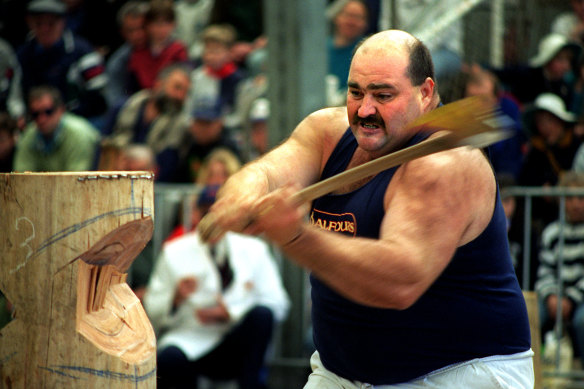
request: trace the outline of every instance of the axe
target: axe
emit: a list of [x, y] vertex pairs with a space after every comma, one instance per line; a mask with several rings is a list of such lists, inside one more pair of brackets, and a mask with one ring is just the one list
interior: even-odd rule
[[[441, 106], [421, 116], [408, 125], [408, 129], [415, 129], [432, 133], [440, 131], [444, 133], [398, 151], [391, 153], [350, 169], [304, 188], [293, 195], [292, 200], [299, 204], [310, 201], [327, 194], [345, 185], [376, 174], [380, 172], [418, 158], [439, 152], [463, 146], [482, 148], [507, 138], [511, 136], [511, 131], [506, 130], [510, 125], [510, 119], [495, 111], [494, 107], [479, 96], [474, 96]], [[204, 242], [219, 236], [224, 232], [215, 224], [213, 214], [209, 213], [202, 219], [197, 227], [199, 234]]]

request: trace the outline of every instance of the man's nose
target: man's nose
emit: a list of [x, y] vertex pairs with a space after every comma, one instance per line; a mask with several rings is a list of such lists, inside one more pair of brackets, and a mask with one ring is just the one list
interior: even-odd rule
[[367, 117], [376, 113], [376, 109], [373, 98], [369, 96], [364, 96], [363, 98], [360, 106], [357, 113], [358, 113], [359, 117], [363, 118]]

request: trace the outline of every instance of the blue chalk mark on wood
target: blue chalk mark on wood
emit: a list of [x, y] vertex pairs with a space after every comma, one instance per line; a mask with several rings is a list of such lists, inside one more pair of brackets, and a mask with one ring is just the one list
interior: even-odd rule
[[[58, 366], [39, 366], [39, 368], [55, 374], [74, 379], [85, 379], [89, 377], [98, 377], [110, 380], [125, 381], [139, 383], [147, 380], [157, 373], [155, 368], [143, 375], [129, 374], [107, 370], [96, 369], [80, 366], [56, 365]], [[88, 376], [86, 378], [82, 375]]]

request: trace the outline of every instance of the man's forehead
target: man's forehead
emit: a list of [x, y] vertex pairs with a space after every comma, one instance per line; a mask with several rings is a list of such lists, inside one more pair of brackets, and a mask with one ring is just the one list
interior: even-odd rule
[[365, 84], [394, 84], [398, 79], [407, 78], [407, 70], [409, 63], [409, 55], [400, 55], [395, 52], [390, 52], [384, 51], [379, 53], [371, 52], [365, 52], [358, 56], [356, 55], [352, 62], [349, 75], [349, 81], [355, 81], [362, 84], [365, 82], [357, 79], [363, 76], [370, 78]]

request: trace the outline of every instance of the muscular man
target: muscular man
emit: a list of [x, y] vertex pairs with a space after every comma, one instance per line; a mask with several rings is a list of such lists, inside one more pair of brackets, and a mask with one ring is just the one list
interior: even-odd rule
[[524, 300], [509, 257], [504, 214], [493, 172], [485, 155], [478, 149], [459, 148], [423, 157], [350, 185], [313, 201], [308, 224], [305, 219], [308, 207], [295, 205], [290, 198], [294, 191], [327, 177], [408, 146], [431, 136], [406, 126], [416, 118], [436, 107], [439, 102], [433, 77], [433, 65], [428, 50], [420, 41], [403, 31], [391, 30], [373, 35], [358, 47], [349, 70], [347, 108], [330, 108], [308, 115], [281, 146], [239, 171], [227, 181], [209, 215], [220, 229], [264, 234], [291, 259], [311, 271], [314, 340], [317, 350], [310, 361], [313, 371], [305, 388], [420, 388], [432, 387], [457, 388], [533, 388], [533, 367], [528, 320]]

